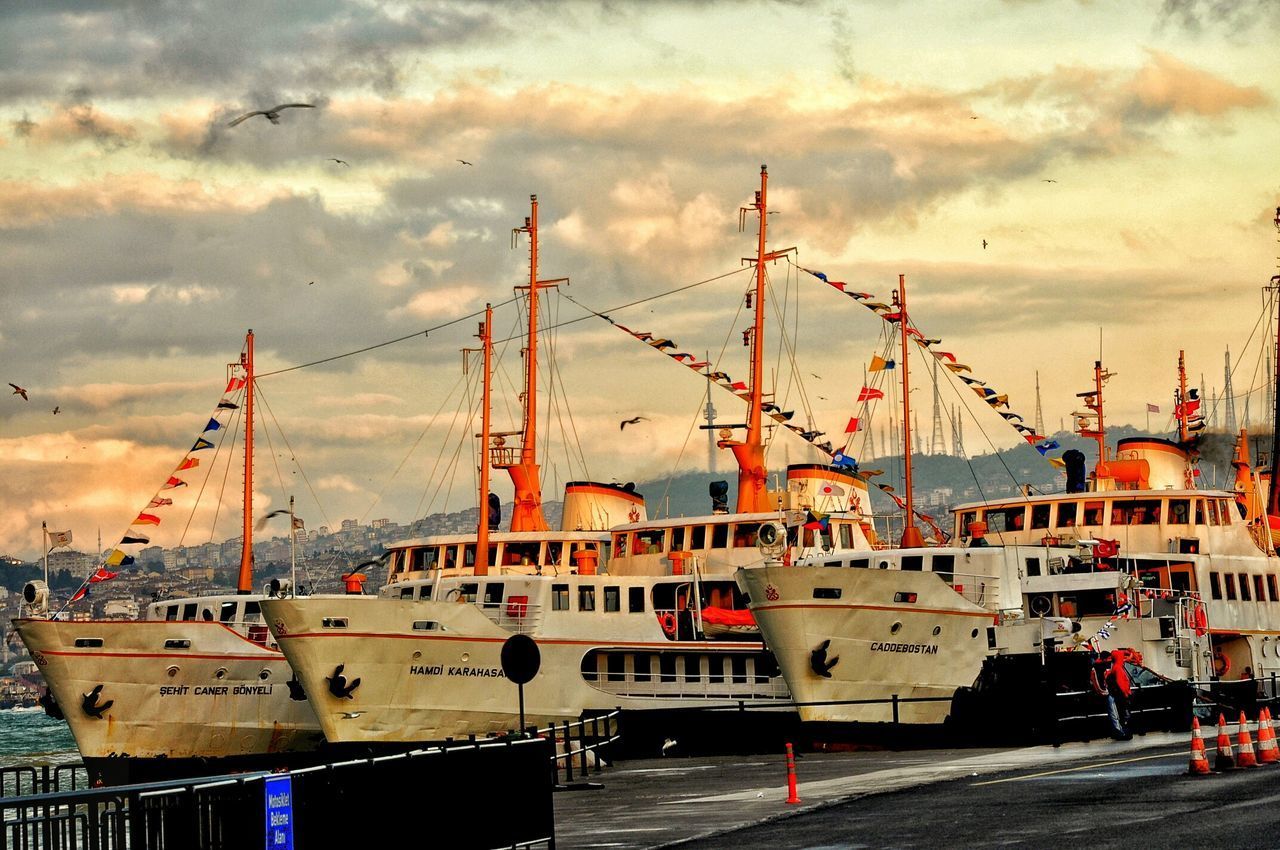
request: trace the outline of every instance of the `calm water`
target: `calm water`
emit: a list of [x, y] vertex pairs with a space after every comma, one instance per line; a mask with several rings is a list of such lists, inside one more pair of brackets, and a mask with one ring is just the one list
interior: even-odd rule
[[79, 761], [79, 754], [67, 724], [48, 717], [41, 708], [0, 709], [0, 767], [40, 762], [51, 762], [62, 763]]

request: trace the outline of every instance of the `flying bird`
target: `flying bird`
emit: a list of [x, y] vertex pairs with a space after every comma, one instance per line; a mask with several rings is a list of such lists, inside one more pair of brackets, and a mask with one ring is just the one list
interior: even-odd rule
[[52, 411], [53, 415], [58, 415], [60, 412], [60, 406], [56, 405], [54, 409]]
[[308, 281], [308, 286], [314, 285], [315, 283], [314, 279], [313, 281]]
[[984, 250], [987, 248], [988, 244], [987, 240], [983, 239], [982, 242], [982, 246]]
[[289, 510], [285, 509], [279, 509], [262, 516], [256, 525], [255, 530], [260, 531], [263, 529], [268, 521], [276, 516], [289, 514]]
[[251, 111], [229, 122], [228, 126], [233, 127], [253, 116], [261, 115], [266, 117], [273, 124], [279, 124], [280, 120], [280, 111], [289, 108], [315, 108], [313, 104], [299, 103], [290, 103], [276, 106], [266, 110]]
[[456, 161], [465, 166], [473, 166], [473, 163], [462, 159], [457, 159]]
[[327, 161], [331, 161], [343, 166], [349, 167], [349, 163], [343, 160], [335, 158], [328, 158]]
[[1046, 178], [1041, 181], [1042, 182], [1050, 183], [1054, 183], [1059, 182], [1055, 179], [1050, 179]]
[[625, 429], [626, 425], [631, 424], [636, 424], [642, 421], [648, 421], [646, 417], [638, 416], [633, 418], [620, 421], [620, 431]]
[[13, 394], [21, 395], [24, 400], [28, 400], [28, 391], [24, 388], [23, 388], [11, 382], [10, 381], [9, 386], [13, 387]]

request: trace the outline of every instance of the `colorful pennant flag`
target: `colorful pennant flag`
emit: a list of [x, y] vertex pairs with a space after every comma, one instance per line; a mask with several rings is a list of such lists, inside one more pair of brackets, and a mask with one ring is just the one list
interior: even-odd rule
[[114, 549], [108, 558], [103, 562], [107, 566], [129, 566], [135, 564], [135, 559], [119, 549]]
[[1146, 408], [1148, 413], [1160, 413], [1160, 408], [1158, 405], [1147, 403]]
[[117, 577], [118, 573], [108, 571], [104, 567], [100, 567], [88, 580], [90, 584], [108, 581]]
[[174, 476], [171, 476], [161, 488], [162, 490], [167, 489], [173, 489], [178, 487], [187, 486], [186, 482]]
[[894, 360], [887, 360], [877, 356], [873, 355], [871, 362], [868, 368], [871, 372], [894, 369], [896, 364]]
[[159, 525], [161, 521], [159, 517], [152, 514], [140, 513], [137, 518], [133, 521], [132, 525]]
[[229, 380], [226, 390], [224, 390], [224, 395], [244, 388], [246, 384], [246, 379], [242, 377], [234, 377]]
[[884, 392], [878, 389], [864, 386], [860, 391], [857, 401], [861, 403], [866, 401], [884, 398]]
[[188, 457], [177, 467], [177, 471], [182, 471], [194, 468], [199, 465], [199, 459]]
[[202, 437], [197, 439], [191, 450], [191, 452], [213, 448], [214, 444], [210, 441]]
[[1035, 445], [1036, 450], [1043, 456], [1047, 454], [1048, 451], [1060, 448], [1060, 444], [1055, 440], [1051, 440]]
[[47, 532], [50, 550], [61, 547], [72, 545], [72, 533], [69, 529], [68, 531], [51, 531]]
[[88, 596], [89, 594], [89, 589], [87, 584], [79, 589], [70, 599], [68, 603], [74, 603]]
[[223, 426], [219, 421], [211, 417], [204, 429], [204, 432], [220, 430]]
[[130, 531], [126, 533], [120, 542], [121, 545], [132, 544], [148, 544], [150, 541], [148, 536], [139, 532]]
[[239, 409], [239, 405], [223, 399], [217, 406], [219, 410], [235, 410]]
[[161, 497], [157, 497], [152, 499], [148, 506], [148, 507], [152, 508], [165, 506], [169, 506], [173, 504], [173, 500], [168, 498]]

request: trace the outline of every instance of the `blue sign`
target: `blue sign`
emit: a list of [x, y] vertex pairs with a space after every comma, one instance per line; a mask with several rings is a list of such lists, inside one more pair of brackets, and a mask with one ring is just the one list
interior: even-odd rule
[[264, 784], [266, 822], [266, 850], [294, 850], [293, 800], [290, 775], [266, 777]]

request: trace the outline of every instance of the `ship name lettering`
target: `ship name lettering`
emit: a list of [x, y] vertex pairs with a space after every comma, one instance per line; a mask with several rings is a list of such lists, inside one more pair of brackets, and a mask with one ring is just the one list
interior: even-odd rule
[[206, 695], [213, 696], [226, 695], [228, 692], [228, 686], [196, 686], [194, 693], [196, 695]]
[[458, 667], [449, 667], [447, 675], [451, 676], [474, 677], [486, 677], [505, 678], [503, 671], [499, 668], [490, 667], [486, 668]]
[[170, 696], [187, 695], [190, 691], [190, 686], [186, 685], [179, 686], [160, 686], [160, 697]]
[[444, 669], [442, 665], [427, 666], [425, 665], [411, 665], [410, 670], [410, 675], [443, 675]]
[[885, 642], [872, 642], [870, 651], [934, 655], [938, 653], [938, 645], [920, 644]]
[[271, 695], [274, 685], [255, 685], [244, 684], [234, 686], [233, 695]]

